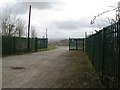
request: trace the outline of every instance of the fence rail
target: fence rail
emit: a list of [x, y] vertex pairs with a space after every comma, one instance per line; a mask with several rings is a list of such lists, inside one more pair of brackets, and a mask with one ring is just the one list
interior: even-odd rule
[[[17, 53], [22, 52], [28, 52], [28, 46], [27, 48], [28, 41], [27, 43], [28, 39], [29, 38], [18, 37], [6, 36], [2, 36], [2, 55], [8, 55]], [[30, 46], [29, 44], [30, 48], [30, 51], [38, 51], [36, 50], [41, 49], [46, 48], [47, 50], [48, 44], [48, 39], [46, 38], [30, 38]]]
[[88, 55], [90, 60], [91, 60], [92, 64], [95, 69], [99, 74], [101, 76], [102, 82], [102, 83], [108, 87], [115, 87], [120, 88], [120, 21], [116, 23], [107, 27], [103, 28], [103, 30], [102, 30], [97, 33], [90, 36], [86, 38], [86, 45], [85, 50]]

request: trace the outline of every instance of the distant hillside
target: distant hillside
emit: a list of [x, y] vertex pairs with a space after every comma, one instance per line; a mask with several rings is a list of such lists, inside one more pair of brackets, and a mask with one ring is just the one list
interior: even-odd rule
[[64, 39], [62, 40], [61, 40], [49, 42], [49, 44], [52, 44], [58, 46], [68, 46], [69, 44], [69, 39]]

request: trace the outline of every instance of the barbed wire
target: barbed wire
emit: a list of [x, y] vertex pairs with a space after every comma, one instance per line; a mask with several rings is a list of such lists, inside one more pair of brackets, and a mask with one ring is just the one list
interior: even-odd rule
[[120, 7], [114, 7], [116, 8], [114, 8], [110, 10], [105, 11], [99, 14], [98, 14], [95, 16], [94, 17], [91, 21], [90, 24], [94, 24], [97, 17], [98, 17], [102, 15], [111, 11], [117, 10], [119, 8], [120, 8]]

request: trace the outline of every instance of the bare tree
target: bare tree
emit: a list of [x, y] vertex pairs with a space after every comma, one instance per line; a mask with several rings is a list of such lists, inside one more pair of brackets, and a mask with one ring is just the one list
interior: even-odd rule
[[20, 20], [18, 20], [17, 24], [16, 22], [15, 33], [13, 33], [17, 36], [21, 37], [24, 33], [25, 28], [25, 24], [24, 21]]
[[9, 18], [10, 20], [10, 16], [7, 14], [6, 10], [5, 12], [2, 13], [1, 11], [0, 16], [0, 23], [2, 35], [8, 35], [9, 31], [10, 24], [9, 20], [10, 22]]
[[31, 37], [34, 38], [36, 37], [36, 33], [35, 28], [34, 26], [31, 26]]
[[15, 18], [17, 17], [13, 14], [11, 13], [7, 13], [10, 11], [5, 10], [5, 11], [0, 13], [0, 24], [1, 34], [7, 36], [19, 36], [19, 37], [23, 34], [23, 30], [25, 25], [21, 19], [19, 18]]

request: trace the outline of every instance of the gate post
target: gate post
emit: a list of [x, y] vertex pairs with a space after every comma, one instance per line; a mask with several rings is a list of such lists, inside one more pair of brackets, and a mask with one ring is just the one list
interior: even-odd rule
[[76, 38], [75, 40], [76, 46], [76, 50], [78, 50], [78, 45], [77, 44], [78, 40]]
[[46, 38], [46, 44], [45, 42], [46, 46], [46, 51], [48, 47], [48, 38]]
[[84, 43], [85, 43], [84, 40], [85, 41], [83, 37], [83, 52], [84, 50], [85, 52]]
[[70, 37], [69, 39], [69, 52], [70, 50]]

